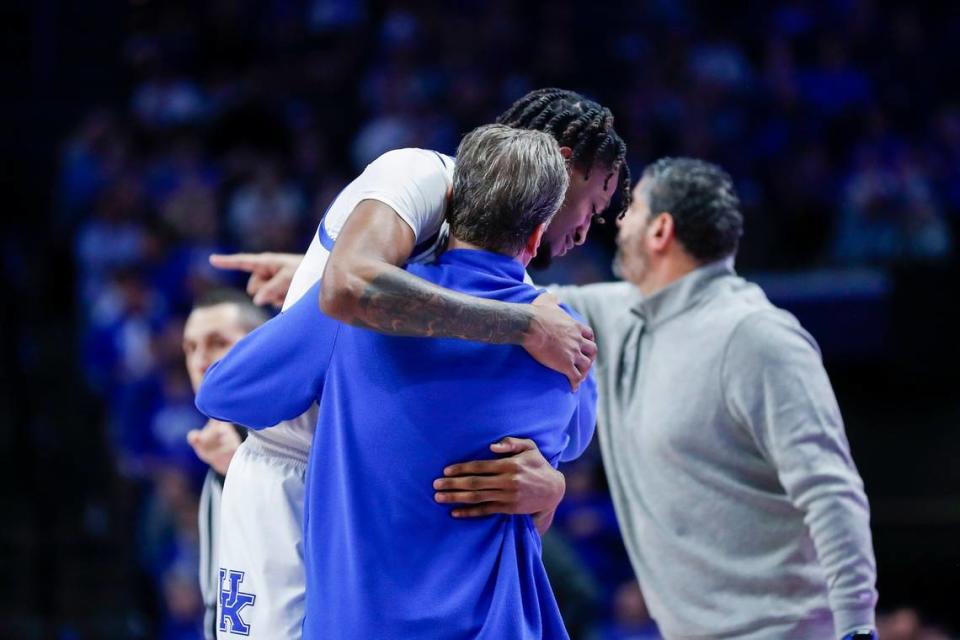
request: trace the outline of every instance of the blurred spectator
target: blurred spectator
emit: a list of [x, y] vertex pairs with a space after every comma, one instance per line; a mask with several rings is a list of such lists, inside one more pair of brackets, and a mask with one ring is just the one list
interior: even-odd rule
[[911, 608], [903, 608], [878, 617], [878, 635], [883, 640], [949, 640], [949, 636], [941, 630], [923, 623], [917, 611]]
[[132, 110], [140, 123], [150, 128], [162, 129], [178, 125], [196, 123], [206, 115], [207, 101], [201, 90], [192, 80], [182, 77], [177, 77], [169, 73], [160, 73], [145, 82], [134, 91], [132, 98]]
[[160, 207], [180, 189], [190, 188], [210, 191], [217, 188], [220, 177], [217, 167], [206, 161], [201, 141], [195, 136], [185, 131], [169, 143], [160, 147], [159, 151], [151, 160], [144, 173], [145, 190], [156, 206]]
[[556, 512], [554, 524], [563, 534], [582, 560], [591, 568], [597, 582], [601, 587], [604, 600], [609, 598], [615, 585], [634, 576], [623, 545], [613, 506], [606, 487], [602, 481], [603, 474], [596, 439], [584, 456], [574, 463], [566, 466], [562, 469], [566, 478], [566, 494]]
[[145, 257], [147, 244], [144, 224], [145, 212], [141, 186], [135, 173], [127, 172], [103, 190], [90, 219], [81, 224], [75, 240], [75, 257], [79, 274], [79, 291], [85, 305], [95, 301], [105, 288], [112, 272], [118, 269], [135, 265]]
[[797, 78], [801, 96], [816, 112], [827, 117], [836, 117], [866, 105], [872, 96], [871, 85], [864, 71], [850, 62], [846, 41], [831, 35], [823, 35], [819, 43], [817, 60], [815, 64], [801, 71]]
[[951, 247], [951, 237], [930, 182], [906, 150], [900, 150], [889, 164], [882, 163], [876, 152], [865, 150], [848, 182], [843, 196], [841, 213], [833, 255], [839, 262], [859, 264], [887, 264], [912, 261], [938, 261], [948, 257]]
[[90, 304], [88, 329], [83, 356], [88, 378], [99, 391], [108, 394], [118, 391], [119, 386], [141, 379], [149, 374], [155, 362], [151, 341], [153, 333], [161, 328], [167, 319], [166, 308], [163, 298], [149, 288], [140, 271], [134, 268], [116, 270], [110, 274], [110, 280], [104, 283]]
[[350, 26], [354, 26], [366, 17], [365, 3], [361, 0], [309, 0], [307, 12], [311, 29], [315, 32], [321, 32], [339, 29]]
[[558, 607], [562, 613], [564, 624], [572, 640], [584, 638], [598, 615], [600, 600], [600, 590], [588, 565], [584, 564], [579, 556], [558, 529], [551, 529], [542, 536], [542, 559], [556, 597]]
[[106, 109], [95, 109], [84, 120], [62, 149], [58, 190], [59, 200], [57, 218], [62, 231], [72, 230], [78, 221], [88, 216], [103, 188], [115, 180], [126, 164], [129, 152], [128, 143], [120, 129], [115, 114]]
[[275, 163], [263, 160], [256, 169], [253, 178], [239, 188], [231, 199], [228, 211], [228, 222], [230, 230], [239, 248], [246, 251], [288, 251], [301, 246], [302, 240], [298, 234], [304, 209], [303, 199], [296, 187], [283, 179]]
[[953, 106], [943, 109], [936, 117], [934, 127], [934, 137], [940, 144], [931, 144], [935, 170], [933, 174], [939, 178], [939, 190], [944, 193], [950, 210], [955, 217], [960, 213], [960, 107]]
[[597, 640], [660, 640], [661, 638], [656, 625], [650, 617], [642, 593], [635, 579], [620, 585], [615, 592], [613, 604], [613, 620], [600, 628], [597, 634]]
[[174, 468], [161, 468], [155, 475], [154, 492], [150, 495], [143, 513], [138, 546], [142, 565], [159, 587], [160, 608], [163, 614], [156, 637], [162, 640], [200, 640], [203, 606], [197, 581], [198, 563], [198, 545], [197, 496], [196, 489], [180, 471]]
[[198, 620], [202, 613], [202, 604], [195, 574], [191, 572], [192, 567], [186, 566], [177, 566], [165, 573], [163, 580], [163, 591], [167, 616], [159, 636], [159, 640], [196, 640], [201, 637]]

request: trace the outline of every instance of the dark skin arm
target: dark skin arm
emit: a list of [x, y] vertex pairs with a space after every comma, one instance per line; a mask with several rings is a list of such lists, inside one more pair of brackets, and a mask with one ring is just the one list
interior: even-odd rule
[[[320, 305], [326, 314], [343, 322], [397, 335], [455, 337], [483, 342], [521, 345], [540, 363], [565, 375], [574, 389], [580, 384], [596, 357], [596, 347], [591, 329], [576, 322], [562, 310], [551, 296], [542, 296], [529, 306], [481, 299], [444, 289], [410, 274], [399, 267], [407, 262], [415, 245], [413, 232], [391, 207], [373, 199], [358, 204], [339, 236], [324, 273]], [[257, 304], [281, 306], [302, 256], [294, 254], [262, 253], [253, 254], [213, 255], [209, 261], [218, 268], [243, 270], [250, 273], [247, 290]]]
[[521, 345], [540, 363], [565, 375], [575, 389], [580, 384], [592, 364], [596, 351], [592, 330], [574, 321], [549, 297], [530, 305], [507, 303], [476, 298], [434, 285], [400, 268], [409, 258], [415, 242], [412, 230], [388, 205], [374, 200], [364, 200], [356, 207], [339, 235], [323, 276], [320, 304], [324, 313], [342, 322], [394, 335], [453, 337], [488, 343]]
[[444, 477], [434, 480], [435, 500], [440, 504], [460, 504], [450, 514], [458, 518], [480, 517], [492, 514], [531, 514], [538, 531], [543, 534], [550, 528], [557, 507], [565, 493], [565, 480], [563, 474], [552, 467], [542, 455], [532, 440], [508, 437], [490, 446], [491, 451], [504, 457], [494, 460], [474, 461], [450, 465], [444, 469]]
[[[406, 263], [415, 245], [414, 233], [390, 206], [369, 199], [358, 204], [338, 238], [324, 273], [320, 304], [324, 312], [341, 321], [397, 335], [458, 337], [492, 343], [522, 344], [539, 362], [565, 375], [575, 389], [583, 379], [597, 354], [591, 330], [572, 320], [549, 294], [540, 297], [530, 306], [479, 299], [438, 287], [399, 268]], [[547, 531], [566, 488], [563, 476], [547, 462], [531, 440], [508, 438], [490, 447], [501, 459], [450, 465], [435, 485], [438, 503], [463, 505], [453, 510], [454, 517], [476, 517], [495, 513], [531, 514], [540, 533]], [[242, 254], [210, 258], [216, 267], [241, 269], [251, 273], [248, 290], [259, 304], [270, 303], [280, 307], [301, 256], [286, 254]]]

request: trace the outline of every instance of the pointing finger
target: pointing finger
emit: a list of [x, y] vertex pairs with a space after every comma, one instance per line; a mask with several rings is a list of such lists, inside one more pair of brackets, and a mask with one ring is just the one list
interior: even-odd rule
[[217, 268], [252, 272], [258, 269], [270, 266], [271, 262], [268, 257], [264, 255], [245, 253], [238, 253], [234, 254], [211, 254], [209, 258], [210, 264]]

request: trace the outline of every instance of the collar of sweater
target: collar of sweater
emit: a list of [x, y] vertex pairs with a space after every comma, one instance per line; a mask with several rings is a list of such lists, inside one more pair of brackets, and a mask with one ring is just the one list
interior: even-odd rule
[[711, 284], [719, 278], [735, 274], [733, 256], [721, 260], [703, 265], [648, 297], [642, 299], [630, 310], [643, 320], [647, 327], [652, 328], [669, 320], [697, 304]]
[[522, 282], [524, 280], [525, 270], [524, 266], [514, 257], [477, 248], [457, 248], [447, 250], [437, 259], [437, 263], [465, 267], [478, 271]]

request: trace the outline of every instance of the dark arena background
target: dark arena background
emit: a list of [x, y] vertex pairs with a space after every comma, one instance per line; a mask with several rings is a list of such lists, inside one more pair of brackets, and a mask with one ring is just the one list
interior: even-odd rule
[[[880, 633], [884, 640], [960, 638], [960, 419], [957, 256], [960, 213], [960, 12], [948, 3], [891, 3], [868, 0], [715, 2], [667, 0], [388, 2], [356, 0], [54, 1], [5, 2], [0, 10], [3, 58], [2, 143], [2, 377], [0, 409], [0, 639], [200, 639], [201, 604], [197, 582], [197, 498], [202, 469], [183, 436], [204, 421], [195, 409], [179, 343], [185, 315], [195, 295], [224, 283], [243, 286], [244, 278], [215, 271], [206, 262], [211, 251], [304, 251], [330, 199], [371, 160], [387, 149], [416, 146], [452, 153], [462, 134], [494, 117], [532, 87], [557, 86], [580, 91], [612, 108], [635, 178], [646, 164], [663, 155], [689, 155], [716, 161], [734, 176], [746, 220], [737, 269], [798, 317], [819, 342], [845, 418], [850, 445], [869, 494], [878, 571]], [[548, 540], [560, 559], [553, 580], [572, 637], [601, 640], [655, 637], [620, 538], [596, 446], [566, 470], [567, 492]], [[609, 278], [615, 225], [595, 227], [586, 246], [534, 277], [540, 282], [586, 283]]]

